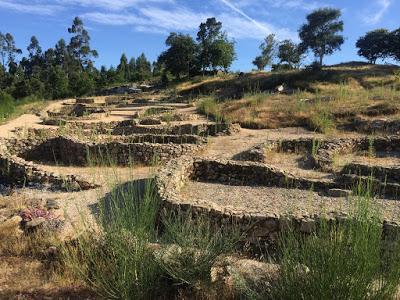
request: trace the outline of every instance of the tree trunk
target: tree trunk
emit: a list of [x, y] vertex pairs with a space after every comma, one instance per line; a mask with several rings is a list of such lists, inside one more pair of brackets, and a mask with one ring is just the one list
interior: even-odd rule
[[324, 55], [322, 54], [320, 54], [320, 62], [319, 63], [321, 67], [323, 64], [323, 59]]

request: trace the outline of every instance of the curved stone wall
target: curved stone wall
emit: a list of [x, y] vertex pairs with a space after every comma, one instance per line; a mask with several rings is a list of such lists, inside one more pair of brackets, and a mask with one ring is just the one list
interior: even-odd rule
[[136, 163], [150, 164], [156, 161], [166, 161], [187, 154], [201, 150], [205, 146], [202, 144], [163, 144], [141, 143], [131, 143], [115, 141], [107, 141], [98, 143], [81, 141], [76, 139], [59, 136], [47, 140], [42, 143], [20, 153], [19, 155], [25, 159], [31, 161], [37, 161], [55, 163], [59, 163], [67, 165], [87, 166], [90, 162], [97, 163], [113, 163], [126, 166]]
[[[203, 179], [223, 182], [229, 184], [233, 178], [236, 183], [249, 184], [282, 185], [283, 176], [288, 176], [277, 170], [267, 168], [256, 163], [240, 163], [232, 161], [215, 161], [198, 159], [185, 156], [181, 158], [170, 161], [165, 168], [161, 169], [156, 177], [155, 182], [158, 194], [162, 201], [163, 210], [170, 211], [188, 211], [195, 215], [204, 215], [211, 219], [215, 224], [226, 226], [232, 224], [245, 234], [245, 238], [248, 242], [258, 244], [260, 240], [275, 245], [281, 231], [287, 229], [290, 223], [301, 233], [310, 233], [314, 231], [320, 221], [320, 216], [300, 216], [268, 214], [246, 214], [232, 210], [231, 208], [217, 207], [212, 204], [208, 205], [198, 203], [196, 200], [188, 202], [180, 196], [181, 188], [190, 180]], [[382, 234], [389, 239], [394, 233], [400, 233], [400, 224], [384, 221]], [[326, 217], [335, 222], [344, 222], [348, 216], [341, 213], [329, 213]], [[296, 182], [296, 178], [289, 178], [296, 183], [309, 185], [301, 181]]]

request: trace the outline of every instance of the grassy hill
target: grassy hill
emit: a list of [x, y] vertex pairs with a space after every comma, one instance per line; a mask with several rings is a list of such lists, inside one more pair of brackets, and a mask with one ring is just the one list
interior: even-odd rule
[[[239, 122], [243, 127], [254, 128], [274, 128], [292, 126], [305, 126], [315, 130], [326, 132], [338, 127], [349, 118], [353, 118], [358, 115], [373, 116], [388, 115], [397, 116], [400, 106], [400, 67], [385, 65], [369, 65], [357, 63], [349, 63], [327, 67], [320, 70], [297, 70], [285, 72], [253, 72], [240, 77], [232, 74], [203, 79], [199, 78], [178, 85], [176, 89], [179, 94], [187, 99], [201, 99], [199, 106], [200, 111], [217, 119], [232, 122]], [[284, 93], [274, 93], [276, 87], [282, 84], [286, 87]]]

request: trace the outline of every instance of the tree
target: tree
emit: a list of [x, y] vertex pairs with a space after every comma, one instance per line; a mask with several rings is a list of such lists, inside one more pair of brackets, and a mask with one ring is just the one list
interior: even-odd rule
[[165, 69], [178, 78], [185, 74], [190, 77], [190, 75], [194, 72], [196, 68], [196, 64], [197, 46], [195, 42], [191, 36], [187, 35], [174, 33], [170, 33], [165, 43], [169, 48], [161, 54], [158, 61], [165, 64]]
[[74, 36], [70, 39], [69, 49], [71, 54], [77, 62], [79, 62], [80, 66], [84, 68], [88, 66], [88, 64], [92, 62], [92, 58], [98, 57], [97, 51], [90, 48], [90, 37], [88, 31], [84, 27], [83, 21], [78, 17], [74, 18], [72, 26], [68, 28], [68, 32]]
[[344, 42], [344, 37], [338, 33], [344, 31], [344, 23], [340, 20], [341, 16], [341, 11], [337, 9], [326, 8], [316, 10], [307, 16], [307, 23], [302, 26], [299, 31], [300, 38], [302, 41], [300, 45], [301, 49], [305, 51], [309, 49], [313, 51], [314, 55], [319, 59], [319, 63], [322, 67], [324, 56], [331, 55], [334, 51], [339, 50]]
[[274, 34], [269, 34], [264, 40], [262, 44], [258, 47], [261, 51], [261, 55], [256, 57], [253, 63], [258, 69], [260, 71], [264, 70], [266, 66], [272, 65], [275, 57], [276, 56], [277, 46], [277, 42]]
[[236, 57], [235, 47], [235, 42], [228, 40], [226, 34], [222, 34], [212, 45], [210, 50], [211, 56], [211, 66], [215, 71], [219, 67], [223, 68], [226, 72], [229, 69]]
[[51, 96], [54, 99], [59, 99], [67, 97], [69, 94], [68, 78], [66, 73], [64, 71], [61, 66], [57, 65], [59, 66], [52, 67], [50, 73], [48, 84], [48, 88], [52, 91]]
[[135, 81], [136, 66], [136, 62], [135, 58], [132, 57], [129, 61], [128, 67], [129, 69], [130, 79], [128, 80], [132, 81]]
[[151, 64], [147, 59], [144, 53], [143, 53], [137, 58], [136, 63], [136, 77], [138, 81], [142, 81], [150, 79], [152, 74], [151, 69]]
[[4, 36], [0, 31], [0, 54], [2, 58], [2, 64], [4, 67], [8, 64], [9, 68], [14, 70], [14, 74], [17, 67], [15, 61], [16, 55], [21, 54], [22, 54], [22, 50], [17, 48], [15, 44], [14, 38], [10, 33], [6, 33]]
[[300, 65], [302, 53], [299, 48], [299, 46], [292, 41], [290, 40], [284, 40], [279, 44], [278, 51], [278, 58], [280, 59], [280, 63], [287, 63], [291, 69], [292, 67]]
[[394, 59], [398, 61], [400, 61], [400, 28], [390, 33], [389, 51], [389, 55]]
[[356, 43], [356, 47], [358, 48], [358, 55], [366, 58], [370, 63], [375, 64], [378, 59], [383, 59], [390, 55], [390, 32], [385, 29], [376, 29], [378, 30], [371, 31], [367, 33], [364, 36], [360, 37]]
[[125, 54], [122, 54], [120, 59], [120, 63], [117, 68], [117, 71], [120, 83], [121, 82], [126, 82], [130, 81], [130, 72], [128, 64], [128, 60]]
[[34, 73], [39, 73], [40, 71], [41, 66], [42, 62], [42, 49], [39, 44], [39, 42], [35, 36], [32, 36], [31, 39], [30, 43], [27, 48], [29, 55], [29, 59], [23, 58], [21, 62], [21, 64], [25, 70], [25, 74], [28, 76], [32, 75]]
[[197, 40], [199, 44], [199, 52], [200, 50], [199, 59], [201, 68], [203, 72], [210, 67], [212, 63], [211, 50], [213, 43], [220, 37], [222, 28], [222, 23], [217, 21], [216, 18], [208, 18], [205, 23], [200, 23], [199, 30], [197, 34]]

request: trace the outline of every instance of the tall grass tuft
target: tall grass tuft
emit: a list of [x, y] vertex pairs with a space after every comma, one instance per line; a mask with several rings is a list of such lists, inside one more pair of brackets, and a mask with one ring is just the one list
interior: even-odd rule
[[282, 235], [280, 247], [280, 281], [270, 290], [259, 291], [253, 290], [246, 293], [256, 299], [392, 299], [397, 297], [400, 280], [400, 249], [398, 239], [391, 243], [390, 251], [382, 238], [382, 222], [374, 201], [371, 196], [369, 184], [364, 185], [360, 183], [352, 207], [349, 219], [338, 222], [325, 217], [320, 220], [317, 231], [309, 235], [303, 235], [299, 233], [292, 227]]
[[235, 226], [225, 227], [218, 227], [210, 221], [208, 217], [204, 216], [198, 216], [194, 217], [190, 211], [186, 212], [169, 213], [163, 219], [163, 223], [165, 230], [162, 238], [165, 244], [170, 245], [175, 245], [175, 247], [169, 248], [173, 250], [166, 252], [159, 259], [160, 265], [176, 284], [181, 285], [186, 285], [190, 287], [204, 287], [209, 288], [211, 284], [211, 269], [220, 255], [232, 254], [241, 236]]
[[198, 287], [202, 287], [202, 291], [207, 291], [210, 283], [211, 269], [220, 254], [231, 253], [238, 240], [234, 230], [227, 230], [216, 227], [204, 217], [195, 217], [190, 213], [177, 212], [173, 213], [166, 213], [160, 216], [160, 201], [154, 189], [152, 181], [144, 180], [120, 185], [113, 189], [100, 203], [97, 214], [98, 218], [97, 223], [93, 230], [87, 230], [72, 244], [66, 246], [63, 252], [62, 260], [66, 273], [72, 273], [74, 277], [84, 282], [102, 297], [109, 299], [174, 299], [180, 292], [191, 291], [196, 292]]
[[159, 199], [154, 195], [151, 182], [141, 182], [140, 184], [130, 183], [117, 187], [102, 200], [99, 206], [98, 219], [99, 231], [87, 231], [79, 237], [73, 245], [66, 246], [63, 256], [64, 265], [78, 278], [84, 281], [100, 295], [108, 299], [148, 299], [156, 297], [160, 292], [163, 286], [163, 275], [153, 256], [149, 243], [154, 240], [156, 233], [156, 223], [159, 206]]

